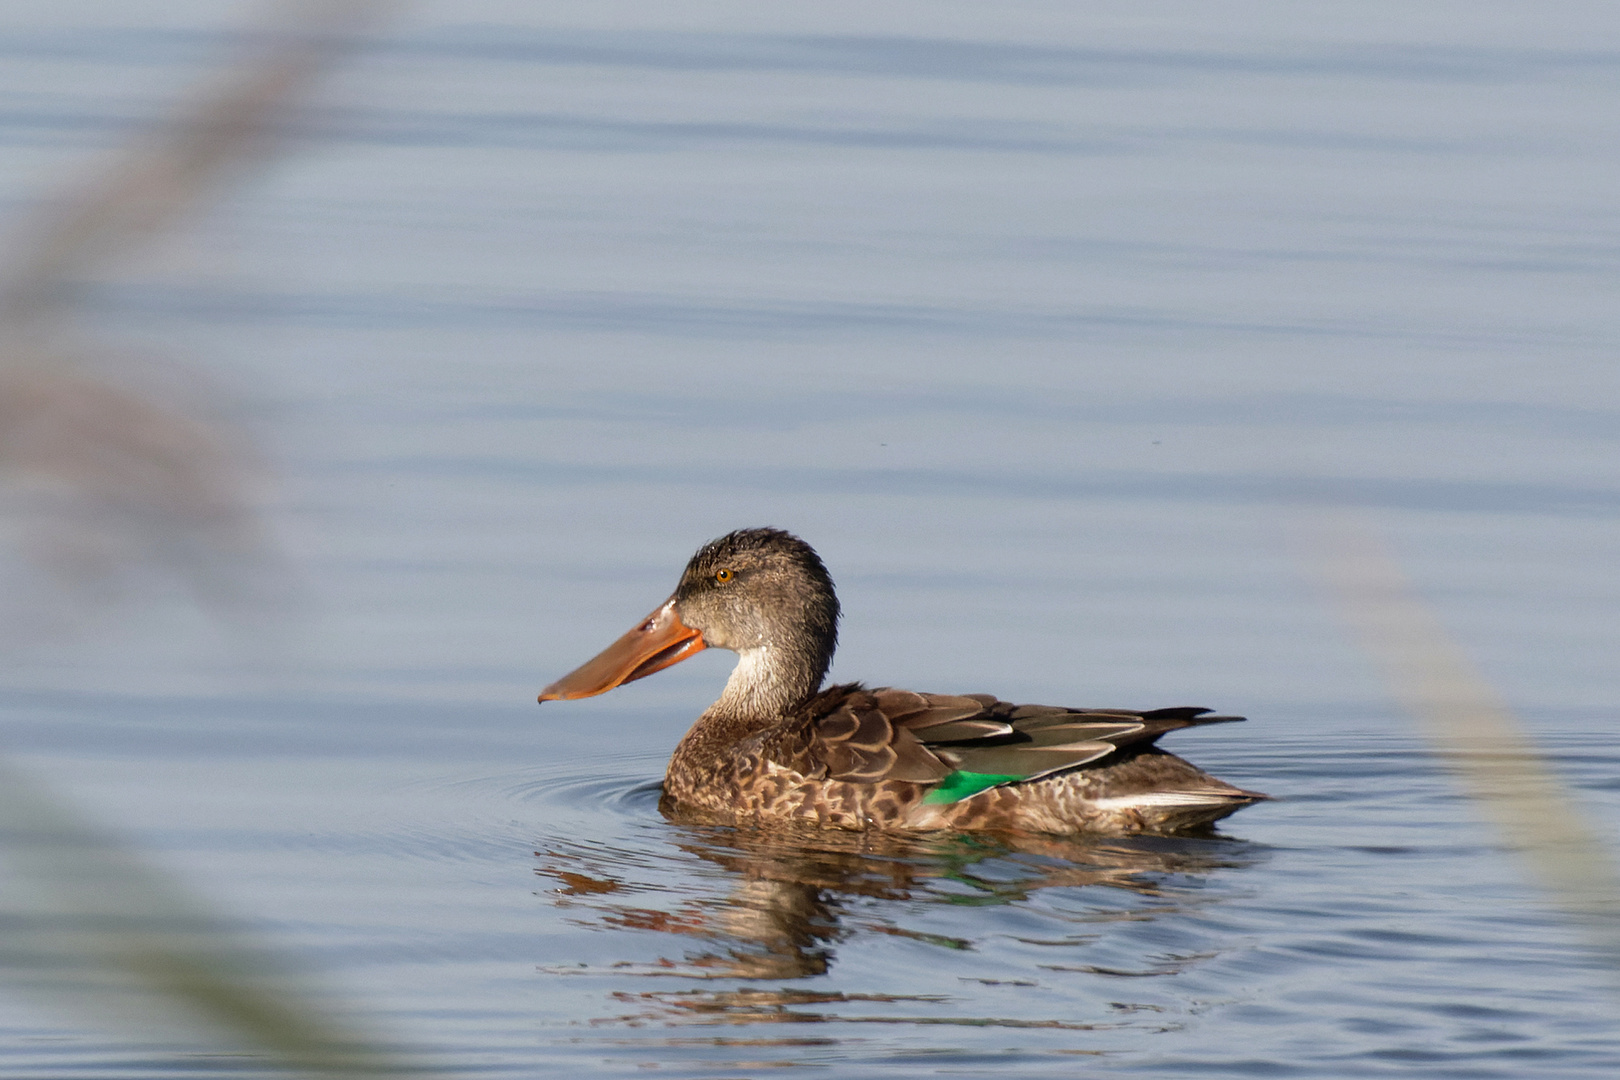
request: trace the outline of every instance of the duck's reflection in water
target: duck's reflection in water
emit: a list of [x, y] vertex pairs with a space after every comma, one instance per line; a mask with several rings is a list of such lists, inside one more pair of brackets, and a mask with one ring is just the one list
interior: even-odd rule
[[[1249, 866], [1260, 855], [1252, 845], [1211, 835], [1192, 837], [1065, 837], [1018, 834], [915, 836], [813, 829], [748, 829], [706, 821], [665, 801], [661, 808], [674, 827], [666, 836], [673, 850], [633, 852], [559, 844], [541, 853], [537, 873], [558, 883], [553, 893], [576, 921], [600, 928], [663, 932], [703, 942], [676, 959], [614, 963], [608, 968], [561, 967], [546, 969], [559, 973], [592, 971], [708, 979], [782, 980], [828, 973], [839, 945], [860, 934], [899, 935], [951, 950], [976, 950], [976, 941], [904, 926], [932, 904], [989, 907], [1026, 904], [1042, 889], [1124, 889], [1140, 902], [1063, 905], [1085, 909], [1065, 914], [1057, 941], [1030, 943], [1079, 945], [1095, 937], [1101, 922], [1162, 919], [1217, 900], [1221, 893], [1188, 886], [1212, 872]], [[1008, 934], [1008, 924], [986, 911], [983, 936]], [[1084, 965], [1050, 970], [1089, 970]], [[717, 883], [714, 866], [726, 872]]]

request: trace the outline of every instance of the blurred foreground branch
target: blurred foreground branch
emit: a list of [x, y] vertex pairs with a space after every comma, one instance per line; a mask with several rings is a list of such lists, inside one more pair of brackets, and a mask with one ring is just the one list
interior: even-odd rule
[[271, 954], [209, 913], [174, 882], [83, 821], [28, 778], [0, 764], [0, 864], [6, 865], [6, 932], [0, 939], [0, 964], [10, 980], [49, 1000], [52, 996], [103, 1014], [150, 1022], [164, 1019], [168, 1008], [234, 1041], [259, 1046], [284, 1062], [316, 1075], [336, 1077], [395, 1075], [405, 1070], [329, 1015], [307, 987], [298, 987]]
[[386, 0], [286, 0], [271, 7], [263, 25], [248, 36], [246, 54], [217, 80], [201, 86], [166, 119], [106, 164], [96, 176], [52, 202], [27, 230], [0, 287], [0, 321], [14, 336], [62, 314], [77, 285], [103, 262], [142, 239], [158, 234], [246, 169], [268, 146], [268, 138], [291, 107], [389, 6]]
[[58, 622], [78, 609], [101, 606], [127, 593], [140, 577], [159, 570], [188, 584], [195, 595], [218, 609], [241, 611], [262, 596], [268, 553], [252, 501], [250, 457], [240, 437], [175, 405], [119, 387], [69, 361], [0, 370], [0, 517], [22, 563], [44, 573], [49, 581], [46, 600], [31, 611], [16, 610], [22, 598], [14, 593], [6, 615], [14, 626]]
[[1362, 520], [1347, 514], [1324, 519], [1316, 537], [1321, 570], [1366, 651], [1380, 663], [1395, 693], [1483, 814], [1522, 858], [1551, 900], [1576, 920], [1592, 945], [1611, 963], [1620, 962], [1620, 876], [1613, 851], [1586, 823], [1584, 814], [1513, 715], [1449, 637], [1434, 612], [1416, 597], [1388, 547]]
[[[382, 0], [303, 0], [275, 5], [269, 24], [249, 35], [243, 60], [191, 97], [83, 184], [48, 202], [23, 229], [0, 280], [0, 543], [11, 542], [11, 563], [38, 573], [50, 604], [65, 614], [118, 597], [135, 579], [161, 569], [216, 609], [241, 609], [264, 597], [247, 587], [269, 557], [248, 481], [252, 474], [243, 437], [222, 423], [202, 416], [177, 393], [138, 392], [127, 385], [125, 351], [78, 340], [72, 334], [78, 288], [120, 253], [158, 234], [248, 169], [291, 106], [387, 6]], [[61, 1001], [102, 1011], [190, 1015], [237, 1044], [258, 1047], [274, 1062], [325, 1076], [377, 1075], [404, 1071], [330, 1018], [330, 1011], [268, 955], [126, 847], [83, 821], [41, 787], [0, 762], [1, 975], [32, 990], [54, 990]], [[22, 626], [19, 594], [0, 577], [0, 621]]]
[[256, 579], [266, 567], [269, 553], [253, 508], [252, 467], [245, 440], [174, 395], [141, 394], [112, 382], [128, 366], [119, 351], [73, 339], [73, 305], [81, 287], [118, 255], [193, 213], [264, 154], [291, 108], [390, 5], [384, 0], [285, 0], [268, 9], [263, 25], [246, 34], [239, 62], [186, 97], [173, 113], [105, 162], [91, 178], [46, 201], [12, 242], [10, 264], [0, 271], [0, 523], [27, 565], [42, 571], [61, 587], [58, 612], [119, 596], [134, 576], [156, 569], [177, 576], [216, 610], [241, 610], [266, 598]]

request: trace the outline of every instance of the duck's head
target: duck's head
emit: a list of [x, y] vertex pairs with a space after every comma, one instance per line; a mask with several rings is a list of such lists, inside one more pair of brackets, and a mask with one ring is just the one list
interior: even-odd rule
[[820, 687], [836, 646], [839, 606], [829, 574], [814, 550], [799, 538], [775, 528], [739, 529], [704, 546], [690, 560], [673, 595], [637, 625], [593, 659], [546, 688], [539, 696], [540, 701], [589, 697], [656, 672], [711, 646], [738, 652], [740, 660], [716, 709], [759, 715], [773, 715], [801, 703]]

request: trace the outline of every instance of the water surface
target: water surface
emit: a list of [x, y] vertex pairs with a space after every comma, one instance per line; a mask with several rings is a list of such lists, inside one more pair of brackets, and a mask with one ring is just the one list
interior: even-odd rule
[[[97, 287], [85, 324], [133, 368], [186, 364], [211, 373], [279, 476], [268, 515], [295, 583], [281, 622], [225, 631], [164, 590], [82, 632], [12, 645], [0, 726], [6, 752], [309, 968], [339, 1001], [428, 1059], [485, 1075], [750, 1076], [795, 1066], [852, 1076], [1610, 1076], [1620, 1064], [1615, 985], [1479, 818], [1333, 619], [1296, 537], [1310, 505], [1361, 506], [1390, 535], [1421, 593], [1527, 724], [1603, 833], [1620, 823], [1615, 714], [1620, 551], [1615, 276], [1620, 21], [1605, 7], [1348, 5], [1329, 12], [1171, 5], [829, 6], [791, 11], [711, 5], [417, 5], [355, 59], [295, 124], [291, 148], [216, 209]], [[800, 532], [829, 562], [847, 612], [834, 677], [1030, 701], [1132, 707], [1203, 704], [1251, 716], [1249, 724], [1171, 736], [1170, 747], [1230, 781], [1277, 795], [1206, 838], [1106, 840], [772, 838], [666, 821], [655, 788], [672, 745], [722, 682], [729, 657], [713, 653], [599, 699], [535, 707], [532, 696], [664, 598], [691, 549], [732, 527], [770, 523]], [[44, 191], [132, 133], [229, 53], [231, 8], [159, 5], [10, 15], [0, 29], [0, 204], [15, 223]], [[174, 1035], [136, 1037], [15, 989], [0, 1001], [0, 1075], [235, 1075], [258, 1067]]]

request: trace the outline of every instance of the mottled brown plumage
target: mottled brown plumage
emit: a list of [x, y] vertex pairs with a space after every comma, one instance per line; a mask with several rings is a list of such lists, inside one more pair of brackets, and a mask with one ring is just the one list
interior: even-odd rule
[[789, 820], [848, 829], [1175, 832], [1202, 828], [1265, 796], [1230, 786], [1152, 744], [1167, 731], [1236, 719], [1193, 707], [1139, 711], [1016, 705], [985, 695], [953, 696], [847, 684], [819, 690], [835, 649], [838, 605], [830, 577], [814, 551], [796, 537], [774, 529], [749, 529], [713, 541], [695, 554], [670, 600], [598, 657], [546, 689], [540, 700], [589, 696], [661, 669], [707, 646], [733, 649], [741, 658], [723, 693], [679, 743], [666, 773], [665, 794], [683, 807], [731, 820]]

